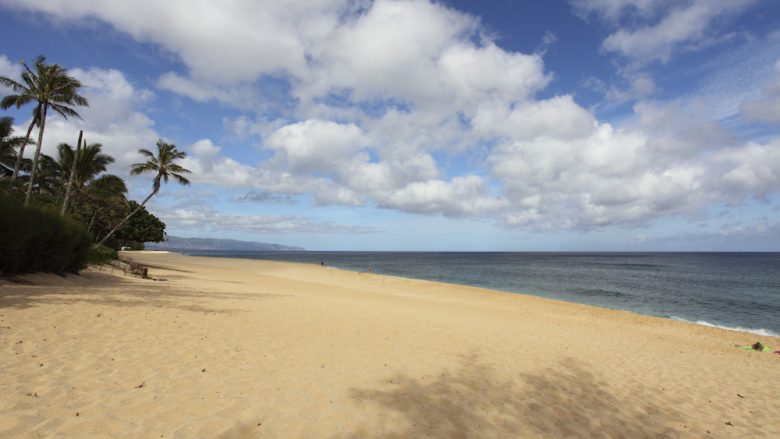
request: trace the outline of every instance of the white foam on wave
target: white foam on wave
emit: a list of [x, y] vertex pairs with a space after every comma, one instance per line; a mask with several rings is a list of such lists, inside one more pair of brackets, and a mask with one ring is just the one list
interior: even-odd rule
[[780, 334], [773, 331], [761, 328], [756, 329], [752, 328], [738, 327], [733, 327], [714, 324], [706, 321], [700, 320], [694, 321], [674, 316], [670, 316], [671, 319], [700, 325], [733, 331], [743, 332], [750, 333], [763, 336], [780, 337]]

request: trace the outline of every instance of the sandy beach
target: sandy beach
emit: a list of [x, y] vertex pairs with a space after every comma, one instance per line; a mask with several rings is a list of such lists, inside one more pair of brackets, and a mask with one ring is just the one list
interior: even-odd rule
[[747, 351], [734, 347], [759, 341], [780, 350], [780, 339], [515, 294], [291, 263], [182, 256], [174, 253], [135, 252], [125, 255], [150, 266], [151, 281], [130, 277], [119, 271], [89, 269], [78, 276], [35, 275], [0, 284], [0, 437], [266, 438], [465, 437], [780, 437], [780, 355]]

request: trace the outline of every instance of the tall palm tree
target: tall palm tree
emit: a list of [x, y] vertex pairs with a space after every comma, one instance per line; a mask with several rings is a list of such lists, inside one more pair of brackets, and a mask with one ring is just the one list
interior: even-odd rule
[[[97, 177], [101, 173], [106, 171], [107, 166], [115, 161], [113, 157], [102, 152], [103, 145], [99, 143], [94, 143], [89, 145], [85, 145], [76, 152], [73, 147], [66, 143], [63, 143], [58, 146], [58, 162], [63, 172], [69, 175], [71, 169], [75, 169], [73, 185], [76, 190], [83, 188], [85, 184]], [[62, 183], [67, 183], [67, 177]]]
[[186, 153], [178, 150], [174, 144], [170, 144], [160, 139], [156, 144], [158, 150], [156, 155], [150, 151], [145, 149], [140, 149], [139, 152], [146, 158], [145, 162], [133, 164], [131, 167], [131, 175], [140, 175], [146, 173], [157, 173], [153, 179], [153, 190], [143, 201], [137, 208], [133, 210], [101, 240], [95, 246], [100, 246], [120, 228], [154, 196], [158, 193], [163, 182], [167, 183], [170, 177], [182, 185], [189, 185], [189, 180], [182, 175], [191, 172], [177, 164], [176, 161], [186, 157]]
[[29, 163], [25, 163], [30, 159], [23, 159], [25, 147], [34, 143], [30, 139], [31, 133], [34, 127], [37, 125], [39, 113], [38, 106], [36, 106], [33, 110], [32, 118], [27, 130], [25, 137], [19, 137], [19, 152], [14, 154], [14, 160], [5, 164], [9, 166], [13, 166], [13, 172], [11, 176], [12, 181], [18, 177], [19, 172], [22, 167], [29, 167]]
[[[62, 181], [67, 178], [66, 170], [62, 169], [57, 159], [41, 153], [38, 165], [38, 170], [36, 180], [37, 192], [40, 197], [50, 204], [56, 204], [62, 198], [64, 187]], [[29, 179], [30, 175], [21, 177], [21, 179]], [[29, 180], [25, 180], [26, 184], [29, 184]]]
[[[76, 170], [77, 160], [72, 160], [72, 164], [64, 198], [61, 210], [61, 215], [64, 216], [67, 212], [69, 205], [71, 197]], [[78, 155], [82, 145], [83, 134], [83, 130], [80, 130], [77, 142], [75, 154]], [[86, 140], [84, 143], [86, 144]]]
[[83, 193], [86, 184], [93, 180], [101, 173], [105, 171], [108, 165], [114, 162], [114, 158], [106, 154], [102, 154], [102, 144], [98, 143], [94, 143], [90, 145], [85, 145], [77, 150], [65, 143], [58, 145], [58, 163], [61, 170], [63, 178], [61, 182], [66, 191], [66, 199], [63, 203], [63, 215], [68, 207], [67, 197], [70, 189], [77, 194]]
[[9, 88], [15, 93], [4, 97], [0, 102], [0, 106], [4, 109], [14, 106], [18, 108], [32, 102], [37, 102], [37, 122], [35, 116], [27, 132], [30, 133], [34, 124], [38, 124], [38, 140], [32, 166], [30, 178], [25, 199], [25, 204], [29, 204], [38, 165], [47, 115], [50, 109], [65, 118], [81, 116], [70, 106], [88, 106], [88, 100], [77, 93], [82, 85], [80, 81], [67, 75], [67, 70], [56, 64], [46, 64], [44, 56], [40, 56], [35, 59], [34, 70], [23, 61], [22, 83], [0, 75], [0, 84]]

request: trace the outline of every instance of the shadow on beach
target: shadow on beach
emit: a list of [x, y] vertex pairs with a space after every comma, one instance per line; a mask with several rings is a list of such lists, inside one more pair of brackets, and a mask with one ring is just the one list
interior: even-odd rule
[[[236, 313], [245, 311], [238, 309], [232, 309], [213, 306], [213, 300], [264, 300], [281, 296], [270, 294], [248, 293], [229, 293], [213, 291], [198, 291], [187, 288], [179, 288], [167, 282], [157, 282], [153, 280], [130, 280], [100, 272], [86, 272], [80, 275], [70, 275], [63, 277], [49, 274], [29, 279], [21, 278], [0, 287], [0, 309], [5, 308], [25, 309], [42, 304], [68, 305], [85, 303], [121, 307], [150, 307], [167, 308], [200, 313]], [[197, 302], [210, 300], [210, 307]]]
[[359, 438], [372, 437], [395, 438], [418, 437], [463, 438], [494, 437], [572, 437], [577, 438], [610, 437], [640, 438], [649, 437], [677, 437], [679, 432], [673, 426], [681, 427], [682, 415], [670, 407], [662, 407], [653, 402], [661, 397], [648, 389], [633, 387], [629, 398], [620, 398], [613, 395], [605, 384], [581, 362], [570, 358], [558, 367], [531, 374], [520, 375], [515, 379], [500, 379], [491, 366], [477, 362], [474, 357], [467, 357], [457, 371], [445, 371], [433, 379], [413, 378], [406, 375], [398, 375], [380, 385], [380, 389], [354, 389], [351, 396], [362, 409], [376, 411], [384, 416], [401, 416], [395, 424], [405, 424], [405, 428], [379, 434], [368, 425], [349, 435], [336, 437]]

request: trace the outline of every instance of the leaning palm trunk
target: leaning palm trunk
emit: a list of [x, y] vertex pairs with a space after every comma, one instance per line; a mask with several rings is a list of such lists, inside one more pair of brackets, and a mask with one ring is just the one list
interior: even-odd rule
[[73, 157], [73, 162], [71, 168], [68, 185], [67, 184], [66, 192], [61, 211], [61, 215], [63, 216], [66, 214], [68, 207], [75, 176], [76, 170], [77, 161], [82, 140], [83, 130], [80, 130], [77, 143], [76, 150]]
[[132, 211], [116, 226], [105, 236], [94, 246], [99, 247], [119, 229], [136, 213], [142, 208], [143, 208], [148, 201], [159, 191], [156, 189], [145, 198], [141, 204]]
[[29, 205], [30, 200], [37, 169], [42, 143], [45, 126], [46, 115], [48, 106], [44, 104], [40, 110], [40, 120], [38, 142], [33, 160], [31, 173], [27, 191], [26, 193], [24, 205]]
[[21, 145], [16, 161], [13, 173], [11, 177], [12, 181], [16, 179], [20, 170], [24, 152], [26, 145], [28, 144], [31, 133], [36, 122], [36, 117], [34, 117], [30, 124], [26, 133], [24, 141]]

